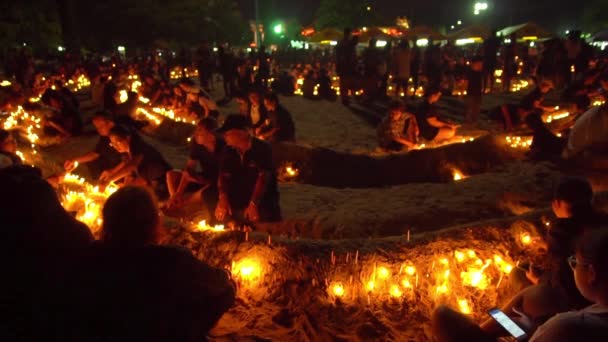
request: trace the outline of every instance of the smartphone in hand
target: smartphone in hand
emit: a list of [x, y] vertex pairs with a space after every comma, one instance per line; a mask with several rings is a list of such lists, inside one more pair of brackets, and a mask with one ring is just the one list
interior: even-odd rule
[[518, 341], [523, 341], [528, 338], [527, 333], [515, 322], [502, 311], [497, 308], [495, 308], [488, 311], [488, 314], [500, 325], [512, 336]]

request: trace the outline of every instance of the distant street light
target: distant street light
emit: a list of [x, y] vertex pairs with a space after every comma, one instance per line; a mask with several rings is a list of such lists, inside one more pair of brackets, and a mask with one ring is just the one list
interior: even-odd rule
[[457, 25], [462, 25], [462, 21], [460, 20], [458, 20], [457, 23]]
[[273, 27], [273, 29], [274, 33], [279, 34], [281, 34], [283, 32], [283, 28], [282, 24], [278, 24]]
[[488, 9], [488, 3], [486, 2], [476, 2], [474, 6], [474, 13], [475, 15], [479, 15], [482, 11], [484, 11]]
[[367, 11], [371, 11], [371, 6], [367, 6], [366, 9]]

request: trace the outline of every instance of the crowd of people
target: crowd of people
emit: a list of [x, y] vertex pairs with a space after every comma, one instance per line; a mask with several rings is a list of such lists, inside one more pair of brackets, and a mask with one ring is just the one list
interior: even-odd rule
[[[578, 36], [548, 41], [541, 52], [518, 45], [515, 37], [504, 47], [494, 35], [476, 49], [461, 50], [450, 43], [442, 46], [431, 41], [425, 50], [405, 39], [380, 49], [373, 38], [359, 56], [358, 37], [348, 29], [334, 51], [325, 51], [312, 57], [307, 64], [289, 63], [263, 48], [248, 55], [220, 45], [215, 52], [208, 42], [202, 42], [189, 62], [185, 52], [171, 62], [152, 55], [140, 60], [65, 57], [50, 73], [37, 70], [31, 57], [24, 53], [7, 62], [4, 73], [13, 82], [1, 90], [0, 111], [9, 113], [21, 106], [42, 113], [43, 133], [64, 139], [82, 134], [87, 125], [74, 85], [83, 76], [90, 80], [91, 101], [95, 109], [91, 122], [100, 138], [92, 151], [64, 161], [65, 173], [85, 164], [90, 178], [102, 189], [113, 183], [121, 188], [105, 202], [101, 240], [93, 241], [90, 231], [62, 208], [51, 184], [42, 177], [39, 169], [25, 166], [17, 153], [17, 140], [11, 131], [0, 129], [0, 186], [10, 195], [0, 197], [0, 220], [7, 229], [5, 244], [7, 279], [1, 296], [18, 329], [5, 332], [5, 340], [24, 337], [34, 339], [51, 336], [64, 340], [201, 340], [235, 300], [235, 285], [226, 271], [207, 266], [180, 248], [163, 246], [161, 215], [194, 204], [214, 222], [234, 221], [244, 224], [282, 220], [276, 170], [272, 152], [272, 144], [296, 142], [296, 128], [292, 117], [278, 95], [293, 95], [298, 88], [306, 98], [337, 100], [350, 107], [355, 90], [362, 89], [362, 104], [388, 102], [388, 111], [377, 128], [379, 146], [389, 152], [416, 149], [421, 143], [450, 141], [462, 125], [444, 118], [436, 105], [442, 96], [450, 96], [459, 80], [467, 82], [463, 125], [475, 127], [480, 119], [482, 97], [495, 90], [495, 69], [501, 69], [503, 90], [508, 92], [521, 60], [523, 73], [534, 80], [536, 87], [517, 104], [503, 104], [490, 116], [508, 132], [523, 126], [534, 133], [531, 155], [539, 157], [570, 157], [599, 141], [585, 130], [597, 123], [596, 117], [608, 115], [606, 106], [593, 106], [593, 99], [606, 97], [608, 90], [608, 56], [594, 53]], [[567, 178], [556, 187], [552, 209], [558, 221], [547, 233], [549, 264], [542, 270], [531, 264], [512, 282], [521, 291], [503, 308], [536, 341], [557, 341], [584, 331], [590, 339], [608, 331], [608, 236], [605, 232], [606, 218], [592, 208], [593, 193], [587, 180]], [[181, 170], [174, 168], [141, 132], [150, 124], [137, 113], [141, 105], [165, 108], [195, 125], [187, 161]], [[448, 307], [440, 307], [432, 318], [436, 335], [441, 341], [494, 340], [505, 333], [491, 320], [478, 325]], [[544, 103], [547, 93], [561, 89], [560, 99], [578, 119], [567, 136], [558, 136], [547, 125], [542, 116], [554, 110]], [[408, 103], [412, 89], [425, 85], [422, 100]], [[170, 76], [174, 60], [180, 60], [181, 79], [173, 81]], [[215, 76], [221, 75], [224, 97], [216, 102]], [[199, 80], [186, 77], [183, 65], [195, 65]], [[223, 106], [233, 99], [238, 105], [238, 113], [223, 113]]]

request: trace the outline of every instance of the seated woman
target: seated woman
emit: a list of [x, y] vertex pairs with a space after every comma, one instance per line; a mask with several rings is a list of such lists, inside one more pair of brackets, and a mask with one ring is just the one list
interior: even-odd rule
[[56, 91], [48, 89], [42, 96], [41, 101], [46, 105], [52, 108], [54, 112], [49, 119], [45, 120], [43, 124], [48, 132], [49, 128], [53, 132], [57, 132], [63, 136], [66, 137], [78, 135], [82, 132], [83, 124], [80, 114], [70, 101], [65, 100], [63, 96]]
[[[575, 248], [575, 254], [568, 258], [568, 262], [574, 277], [577, 289], [592, 305], [580, 310], [557, 314], [544, 323], [539, 325], [532, 317], [520, 312], [513, 320], [531, 337], [529, 341], [534, 342], [577, 341], [604, 341], [608, 330], [608, 229], [601, 229], [584, 235]], [[433, 318], [433, 328], [436, 339], [441, 342], [454, 341], [498, 341], [495, 337], [489, 334], [465, 316], [445, 307], [440, 307], [435, 312]]]
[[122, 126], [115, 126], [110, 131], [110, 139], [112, 147], [122, 154], [122, 162], [112, 169], [104, 171], [100, 177], [101, 186], [106, 186], [108, 183], [122, 180], [124, 185], [135, 184], [144, 185], [154, 189], [157, 194], [161, 196], [166, 196], [164, 188], [165, 184], [164, 180], [166, 172], [170, 170], [170, 166], [161, 154], [154, 148], [145, 142], [138, 136], [128, 129]]
[[511, 131], [518, 125], [525, 121], [529, 114], [536, 113], [541, 114], [545, 111], [551, 111], [553, 108], [543, 107], [544, 96], [553, 89], [553, 82], [546, 80], [544, 80], [531, 92], [522, 99], [519, 105], [501, 105], [500, 110], [502, 115], [500, 119], [503, 123], [506, 131]]
[[265, 94], [264, 101], [264, 106], [267, 110], [267, 120], [258, 130], [257, 138], [272, 143], [291, 141], [295, 141], [295, 126], [290, 113], [279, 103], [278, 96], [274, 93]]
[[438, 110], [435, 104], [438, 102], [442, 94], [439, 87], [431, 87], [425, 91], [425, 98], [421, 105], [418, 108], [415, 114], [417, 124], [420, 132], [420, 136], [430, 142], [439, 142], [450, 139], [455, 135], [458, 126], [453, 124], [446, 123], [439, 120], [439, 115]]
[[21, 158], [16, 154], [17, 150], [17, 143], [15, 139], [9, 131], [0, 128], [0, 169], [15, 165], [23, 164]]
[[419, 134], [416, 120], [413, 114], [405, 112], [405, 105], [400, 101], [392, 101], [389, 107], [389, 113], [384, 118], [377, 129], [378, 138], [380, 147], [387, 151], [400, 151], [406, 149], [412, 149], [416, 147], [416, 142]]
[[[198, 123], [193, 135], [194, 139], [190, 151], [190, 155], [184, 171], [172, 170], [167, 173], [167, 185], [170, 197], [167, 204], [167, 209], [178, 207], [183, 203], [184, 194], [188, 189], [192, 189], [196, 191], [193, 195], [189, 197], [188, 201], [199, 201], [203, 198], [209, 212], [214, 210], [218, 200], [217, 183], [219, 171], [219, 159], [226, 143], [214, 133], [218, 123], [212, 118], [205, 118]], [[197, 163], [200, 166], [201, 172], [196, 172]]]
[[198, 116], [198, 118], [205, 118], [210, 116], [217, 119], [219, 116], [219, 109], [216, 103], [212, 99], [210, 95], [204, 90], [196, 85], [192, 80], [184, 78], [179, 81], [179, 86], [186, 95], [186, 104], [189, 106], [197, 106], [201, 107], [204, 111], [202, 115]]
[[155, 197], [144, 187], [128, 186], [120, 189], [107, 199], [102, 212], [103, 222], [101, 241], [90, 249], [74, 272], [65, 280], [66, 298], [64, 307], [67, 325], [61, 328], [74, 340], [127, 341], [204, 341], [208, 332], [235, 302], [235, 285], [225, 270], [210, 266], [198, 260], [190, 251], [177, 247], [160, 245], [163, 234]]

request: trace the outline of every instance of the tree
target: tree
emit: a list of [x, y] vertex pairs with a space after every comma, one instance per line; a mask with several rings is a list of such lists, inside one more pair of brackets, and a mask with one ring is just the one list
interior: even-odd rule
[[584, 7], [583, 18], [584, 28], [588, 31], [593, 32], [608, 28], [608, 16], [605, 14], [608, 13], [608, 1], [604, 0], [595, 0], [590, 4]]
[[352, 28], [364, 26], [372, 26], [381, 24], [383, 20], [378, 11], [370, 6], [368, 11], [369, 1], [363, 0], [322, 0], [316, 13], [315, 28], [320, 29], [331, 27], [341, 29], [341, 28], [350, 27]]
[[54, 1], [50, 0], [23, 0], [19, 1], [4, 1], [0, 2], [0, 43], [3, 48], [21, 46], [24, 42], [29, 47], [38, 50], [48, 50], [50, 47], [56, 49], [61, 42], [61, 31]]

